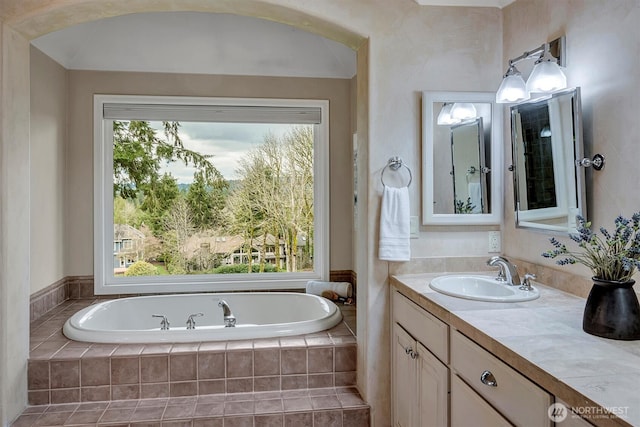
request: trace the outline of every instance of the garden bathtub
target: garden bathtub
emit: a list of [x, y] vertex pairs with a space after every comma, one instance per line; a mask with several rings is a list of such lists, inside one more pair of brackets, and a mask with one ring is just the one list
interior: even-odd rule
[[[66, 321], [63, 328], [63, 334], [72, 340], [101, 343], [149, 343], [219, 341], [278, 337], [313, 333], [332, 328], [342, 320], [341, 312], [334, 303], [324, 298], [309, 294], [285, 292], [251, 292], [249, 293], [181, 294], [132, 297], [103, 301], [80, 310]], [[236, 327], [225, 327], [222, 308], [218, 304], [220, 300], [226, 301], [237, 321]], [[194, 316], [195, 329], [187, 329], [187, 321], [190, 315], [199, 313], [203, 316]], [[165, 316], [170, 324], [169, 329], [161, 329], [162, 318], [153, 315]]]

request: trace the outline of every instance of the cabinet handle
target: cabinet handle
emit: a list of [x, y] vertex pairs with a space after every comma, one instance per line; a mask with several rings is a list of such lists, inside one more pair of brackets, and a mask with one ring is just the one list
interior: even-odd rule
[[407, 346], [405, 349], [405, 353], [411, 357], [412, 359], [416, 359], [418, 357], [418, 353], [413, 350], [411, 346]]
[[482, 383], [488, 386], [493, 387], [497, 387], [497, 381], [494, 376], [490, 371], [486, 370], [481, 374], [481, 375], [480, 379]]

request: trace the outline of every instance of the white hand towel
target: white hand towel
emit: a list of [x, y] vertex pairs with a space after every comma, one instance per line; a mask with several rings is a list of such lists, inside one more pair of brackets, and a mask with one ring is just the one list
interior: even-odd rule
[[468, 185], [468, 191], [471, 203], [474, 206], [471, 213], [475, 214], [478, 213], [482, 213], [482, 193], [481, 184], [478, 182], [470, 182]]
[[403, 187], [399, 188], [391, 187], [385, 185], [383, 190], [380, 221], [379, 252], [379, 259], [387, 261], [410, 261], [410, 208], [408, 187]]
[[349, 298], [353, 296], [352, 287], [351, 283], [347, 282], [339, 282], [317, 281], [308, 281], [306, 285], [306, 293], [322, 296], [322, 292], [327, 290], [332, 291], [336, 293], [340, 296], [344, 298]]

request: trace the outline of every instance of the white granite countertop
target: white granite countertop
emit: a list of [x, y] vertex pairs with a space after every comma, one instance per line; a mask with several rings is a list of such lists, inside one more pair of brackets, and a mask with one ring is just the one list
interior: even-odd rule
[[[532, 301], [516, 303], [495, 303], [475, 301], [448, 296], [432, 290], [428, 285], [431, 279], [445, 273], [432, 274], [411, 274], [392, 276], [392, 283], [409, 298], [480, 344], [488, 350], [576, 410], [582, 412], [589, 421], [597, 425], [608, 426], [640, 426], [640, 341], [620, 341], [601, 338], [585, 333], [582, 329], [582, 317], [585, 299], [533, 282], [540, 291], [540, 298]], [[618, 417], [602, 412], [602, 408], [610, 408]]]

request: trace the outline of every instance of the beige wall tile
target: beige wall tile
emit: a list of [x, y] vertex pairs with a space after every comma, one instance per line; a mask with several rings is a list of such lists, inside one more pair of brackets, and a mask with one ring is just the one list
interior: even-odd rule
[[119, 385], [120, 384], [137, 384], [140, 382], [139, 371], [139, 358], [135, 357], [136, 358], [111, 358], [111, 384]]
[[246, 377], [253, 374], [253, 351], [234, 351], [227, 353], [226, 367], [227, 371], [226, 378], [242, 377]]

